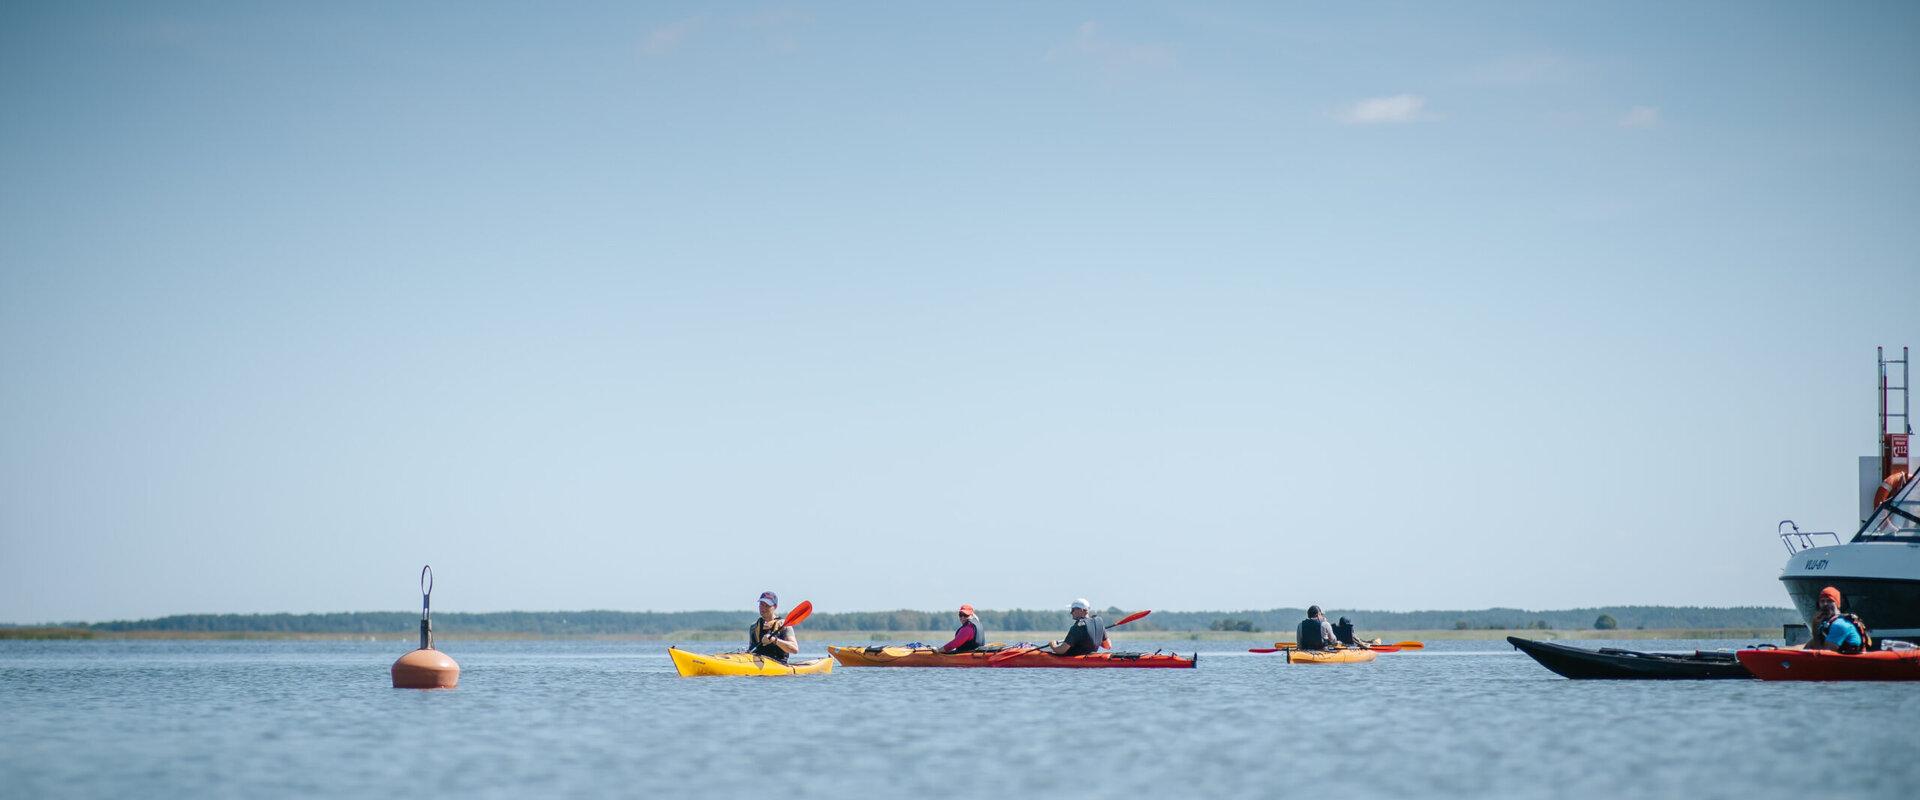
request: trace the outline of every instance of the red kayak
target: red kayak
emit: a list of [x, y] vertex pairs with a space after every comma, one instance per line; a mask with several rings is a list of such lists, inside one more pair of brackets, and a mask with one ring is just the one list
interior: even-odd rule
[[1736, 652], [1739, 662], [1757, 677], [1764, 680], [1866, 681], [1920, 680], [1920, 650], [1876, 651], [1848, 655], [1830, 651], [1793, 649], [1749, 649]]

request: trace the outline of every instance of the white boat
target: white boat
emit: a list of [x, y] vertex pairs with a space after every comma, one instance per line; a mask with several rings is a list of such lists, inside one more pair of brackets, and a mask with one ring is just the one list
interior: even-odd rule
[[[1920, 490], [1920, 481], [1911, 480], [1913, 470], [1908, 447], [1911, 431], [1908, 395], [1907, 347], [1898, 361], [1880, 357], [1880, 454], [1861, 459], [1861, 526], [1847, 542], [1834, 532], [1803, 532], [1790, 520], [1781, 521], [1779, 535], [1791, 556], [1779, 577], [1800, 614], [1811, 622], [1820, 589], [1832, 585], [1843, 595], [1843, 609], [1858, 615], [1877, 637], [1920, 641]], [[1900, 383], [1889, 384], [1889, 366], [1899, 366]], [[1899, 411], [1894, 413], [1889, 402], [1893, 392], [1900, 393]]]

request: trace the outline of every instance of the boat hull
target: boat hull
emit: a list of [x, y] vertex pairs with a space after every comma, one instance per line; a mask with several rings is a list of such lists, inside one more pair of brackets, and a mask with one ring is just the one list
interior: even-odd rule
[[1754, 676], [1731, 654], [1666, 654], [1619, 650], [1599, 651], [1508, 636], [1507, 642], [1551, 671], [1569, 679], [1657, 679], [1680, 680], [1715, 679], [1750, 679]]
[[[1819, 554], [1815, 551], [1840, 551], [1849, 547], [1905, 547], [1905, 545], [1841, 545], [1841, 547], [1821, 547], [1792, 557], [1797, 569], [1781, 574], [1780, 579], [1802, 620], [1811, 620], [1820, 599], [1820, 589], [1833, 586], [1845, 600], [1841, 607], [1860, 616], [1879, 638], [1920, 640], [1920, 579], [1837, 572], [1809, 572], [1804, 566], [1837, 560], [1836, 554]], [[1845, 556], [1858, 556], [1860, 551], [1849, 551]]]

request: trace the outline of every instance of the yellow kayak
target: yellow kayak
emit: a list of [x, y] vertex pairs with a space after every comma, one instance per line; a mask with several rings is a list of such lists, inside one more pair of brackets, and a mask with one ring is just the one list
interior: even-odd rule
[[1333, 650], [1309, 650], [1287, 649], [1283, 651], [1287, 658], [1287, 663], [1324, 664], [1370, 662], [1376, 660], [1378, 654], [1370, 649], [1362, 648], [1345, 648]]
[[825, 658], [782, 664], [774, 660], [748, 653], [698, 654], [670, 647], [668, 652], [680, 676], [685, 677], [714, 676], [777, 676], [819, 674], [830, 674], [834, 661]]

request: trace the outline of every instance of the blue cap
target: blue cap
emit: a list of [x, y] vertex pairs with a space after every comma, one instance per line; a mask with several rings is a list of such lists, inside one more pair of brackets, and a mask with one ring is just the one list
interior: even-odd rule
[[767, 591], [759, 594], [758, 603], [778, 608], [779, 604], [777, 596], [773, 591]]

